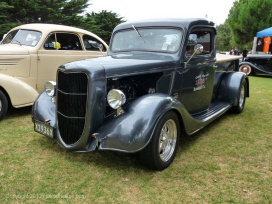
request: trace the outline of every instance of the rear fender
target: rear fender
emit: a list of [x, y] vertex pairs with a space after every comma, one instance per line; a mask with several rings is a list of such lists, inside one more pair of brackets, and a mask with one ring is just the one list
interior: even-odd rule
[[0, 85], [5, 91], [10, 99], [12, 106], [16, 108], [32, 105], [35, 100], [38, 96], [38, 92], [32, 87], [26, 83], [14, 77], [8, 76], [9, 75], [0, 74]]
[[250, 62], [243, 62], [239, 64], [239, 66], [246, 65], [250, 66], [253, 70], [258, 70], [260, 72], [268, 74], [272, 74], [272, 72], [270, 72], [266, 70], [260, 66], [260, 67], [257, 65]]
[[246, 97], [249, 97], [249, 83], [248, 78], [245, 73], [241, 72], [227, 72], [229, 73], [225, 73], [224, 77], [222, 79], [217, 96], [218, 100], [223, 101], [231, 102], [233, 106], [238, 104], [238, 97], [242, 81], [245, 79], [247, 83], [247, 88]]

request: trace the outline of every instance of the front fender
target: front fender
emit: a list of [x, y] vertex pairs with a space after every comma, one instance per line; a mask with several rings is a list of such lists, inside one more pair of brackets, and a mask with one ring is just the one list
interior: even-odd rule
[[32, 107], [32, 120], [43, 121], [50, 121], [49, 123], [52, 127], [56, 128], [56, 106], [54, 102], [52, 102], [52, 98], [48, 96], [45, 92], [42, 92], [38, 97], [34, 103]]
[[158, 121], [164, 113], [171, 109], [175, 106], [176, 101], [172, 98], [165, 94], [150, 94], [141, 97], [135, 100], [125, 109], [125, 113], [104, 123], [97, 131], [98, 135], [98, 140], [100, 143], [98, 150], [115, 150], [125, 152], [135, 152], [140, 150], [146, 146], [151, 138], [155, 127]]
[[267, 74], [272, 74], [272, 72], [270, 72], [260, 67], [257, 66], [259, 65], [256, 65], [250, 62], [243, 62], [239, 64], [239, 66], [244, 65], [248, 65], [254, 69]]
[[16, 108], [32, 105], [35, 100], [38, 96], [38, 92], [36, 90], [26, 83], [14, 77], [8, 76], [9, 75], [0, 74], [0, 86], [7, 92], [11, 102], [12, 106], [14, 106]]
[[247, 87], [246, 97], [249, 97], [249, 83], [248, 78], [245, 73], [241, 72], [228, 72], [227, 74], [226, 72], [221, 82], [218, 94], [218, 98], [220, 101], [224, 101], [231, 102], [232, 105], [237, 105], [238, 103], [238, 97], [240, 89], [241, 84], [244, 79], [245, 79], [247, 83]]

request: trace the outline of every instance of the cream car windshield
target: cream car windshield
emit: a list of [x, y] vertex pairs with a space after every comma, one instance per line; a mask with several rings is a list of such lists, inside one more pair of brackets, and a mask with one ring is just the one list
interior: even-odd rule
[[38, 31], [28, 30], [24, 30], [20, 29], [22, 30], [16, 30], [12, 31], [9, 33], [7, 35], [1, 43], [2, 44], [10, 44], [8, 43], [15, 44], [30, 46], [36, 46], [36, 45], [39, 41], [41, 37], [42, 33]]
[[178, 29], [170, 28], [137, 28], [132, 25], [132, 29], [128, 30], [124, 30], [116, 33], [113, 38], [111, 49], [113, 52], [134, 51], [146, 51], [167, 52], [175, 52], [179, 49], [182, 36], [182, 31]]

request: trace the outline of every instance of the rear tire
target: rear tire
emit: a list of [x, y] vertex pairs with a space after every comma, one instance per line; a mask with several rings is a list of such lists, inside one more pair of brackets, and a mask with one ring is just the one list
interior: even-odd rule
[[148, 167], [155, 170], [163, 170], [169, 166], [173, 161], [175, 157], [177, 150], [180, 135], [180, 131], [179, 120], [177, 116], [173, 111], [169, 111], [160, 119], [158, 123], [152, 136], [151, 140], [147, 146], [140, 152], [140, 159], [143, 164]]
[[4, 93], [0, 90], [0, 120], [2, 120], [6, 114], [6, 113], [8, 109], [8, 101]]
[[246, 100], [247, 87], [247, 83], [245, 79], [243, 79], [243, 80], [240, 87], [237, 98], [237, 104], [231, 108], [231, 111], [234, 113], [238, 114], [243, 112], [244, 107]]

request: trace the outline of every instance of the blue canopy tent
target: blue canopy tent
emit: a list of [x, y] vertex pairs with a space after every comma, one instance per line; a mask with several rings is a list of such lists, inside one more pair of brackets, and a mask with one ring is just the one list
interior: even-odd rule
[[272, 36], [272, 27], [265, 29], [256, 33], [258, 34], [255, 36], [260, 37], [265, 37]]

